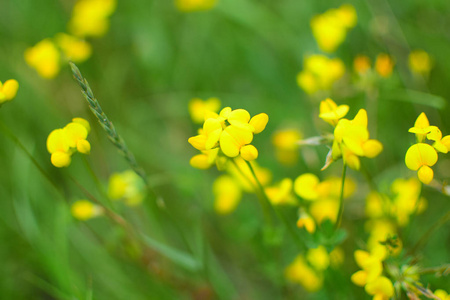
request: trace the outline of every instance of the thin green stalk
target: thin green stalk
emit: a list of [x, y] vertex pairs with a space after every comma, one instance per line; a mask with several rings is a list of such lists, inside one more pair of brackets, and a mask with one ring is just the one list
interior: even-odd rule
[[341, 188], [339, 202], [339, 208], [337, 217], [335, 225], [335, 230], [337, 230], [340, 226], [340, 225], [342, 218], [344, 207], [344, 191], [345, 181], [347, 166], [344, 162], [343, 167], [341, 184]]
[[96, 185], [103, 198], [104, 198], [110, 208], [112, 208], [114, 207], [112, 202], [108, 196], [103, 186], [98, 177], [95, 173], [91, 165], [86, 157], [86, 156], [83, 155], [83, 161], [89, 173]]
[[275, 214], [282, 222], [285, 227], [294, 240], [295, 240], [299, 247], [304, 247], [304, 244], [291, 224], [290, 220], [287, 219], [286, 216], [279, 211], [273, 206], [264, 190], [264, 189], [261, 183], [257, 177], [253, 167], [252, 166], [250, 162], [246, 161], [247, 164], [255, 180], [260, 191], [260, 196], [261, 194], [264, 203], [268, 208], [271, 212]]

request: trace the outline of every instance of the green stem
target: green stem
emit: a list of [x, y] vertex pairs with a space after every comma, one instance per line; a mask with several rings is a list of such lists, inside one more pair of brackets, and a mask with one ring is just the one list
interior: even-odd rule
[[86, 157], [86, 156], [83, 155], [83, 161], [90, 175], [94, 181], [97, 187], [97, 188], [107, 203], [107, 205], [111, 208], [113, 208], [114, 207], [112, 202], [108, 196], [104, 188], [99, 179], [95, 173], [91, 165]]
[[347, 166], [344, 162], [343, 167], [341, 184], [341, 188], [339, 202], [339, 208], [337, 217], [335, 225], [335, 230], [337, 230], [340, 226], [340, 225], [342, 218], [344, 207], [344, 189], [345, 181]]
[[446, 274], [450, 273], [450, 264], [446, 264], [444, 265], [436, 267], [426, 268], [425, 268], [419, 271], [419, 274], [441, 274], [445, 273]]

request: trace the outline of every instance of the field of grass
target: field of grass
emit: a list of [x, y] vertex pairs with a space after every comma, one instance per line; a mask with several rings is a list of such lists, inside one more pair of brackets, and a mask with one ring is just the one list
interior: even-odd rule
[[[20, 84], [14, 99], [8, 101], [7, 84], [0, 85], [0, 255], [1, 264], [0, 299], [382, 299], [450, 299], [442, 289], [450, 293], [450, 155], [450, 59], [450, 0], [348, 0], [345, 5], [339, 1], [257, 0], [39, 0], [1, 0], [0, 5], [0, 82], [15, 79]], [[249, 120], [217, 117], [222, 137], [202, 153], [212, 159], [208, 170], [193, 168], [191, 158], [201, 153], [189, 143], [204, 123], [194, 123], [192, 113], [201, 113], [202, 100], [189, 114], [193, 99], [219, 98], [220, 108], [245, 109], [252, 117], [264, 112], [270, 118], [262, 133], [246, 132]], [[48, 150], [50, 132], [72, 123], [77, 130], [76, 142], [59, 154], [71, 157], [70, 165], [56, 167]], [[237, 136], [250, 134], [258, 151], [257, 160], [247, 159], [241, 142], [238, 154], [251, 162], [227, 156], [224, 135], [234, 125]], [[349, 108], [347, 114], [332, 118], [331, 126], [323, 117], [326, 98]], [[413, 164], [418, 164], [418, 172], [405, 166], [405, 153], [420, 143]], [[327, 13], [332, 15], [315, 34], [312, 20]], [[368, 124], [364, 126], [353, 120], [361, 108], [367, 110]], [[417, 59], [424, 70], [413, 69], [411, 54], [419, 51], [423, 56]], [[56, 49], [31, 52], [44, 39]], [[71, 34], [76, 42], [61, 43], [57, 33]], [[71, 123], [74, 117], [89, 121], [90, 133], [78, 122]], [[430, 123], [423, 127], [415, 120], [424, 112]], [[299, 80], [309, 65], [315, 68], [306, 80]], [[294, 139], [279, 135], [288, 129], [297, 133]], [[71, 25], [77, 12], [81, 15], [78, 29]], [[325, 49], [320, 39], [337, 45], [332, 49]], [[301, 174], [320, 180], [300, 182]], [[332, 150], [335, 159], [322, 171]], [[422, 136], [407, 131], [412, 127], [421, 129]], [[84, 207], [74, 206], [80, 200], [89, 200]], [[376, 145], [366, 144], [368, 132]], [[56, 148], [70, 142], [58, 140]], [[83, 4], [89, 12], [82, 16]], [[329, 59], [337, 64], [321, 64]], [[209, 156], [216, 149], [218, 158]]]

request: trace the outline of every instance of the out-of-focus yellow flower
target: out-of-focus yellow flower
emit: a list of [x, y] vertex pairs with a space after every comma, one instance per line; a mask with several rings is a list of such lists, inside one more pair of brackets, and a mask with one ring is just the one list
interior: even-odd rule
[[[236, 164], [228, 163], [226, 167], [227, 172], [237, 181], [244, 191], [249, 192], [254, 192], [255, 188], [257, 185], [252, 173], [245, 161], [241, 158], [236, 158], [235, 161]], [[252, 166], [258, 179], [262, 186], [266, 186], [272, 179], [272, 175], [269, 169], [263, 168], [259, 166], [256, 162], [252, 162]]]
[[114, 173], [110, 176], [109, 180], [108, 189], [108, 194], [109, 198], [113, 200], [117, 200], [122, 199], [126, 204], [130, 206], [134, 206], [138, 205], [145, 199], [146, 195], [145, 183], [141, 177], [131, 170], [129, 170], [119, 173]]
[[211, 167], [216, 161], [217, 156], [219, 151], [219, 147], [214, 149], [207, 150], [203, 150], [201, 154], [198, 154], [194, 156], [190, 159], [190, 165], [195, 168], [200, 169], [207, 169]]
[[331, 59], [323, 55], [316, 54], [309, 56], [304, 59], [304, 68], [297, 76], [297, 83], [307, 94], [312, 94], [320, 90], [327, 90], [331, 89], [332, 85], [344, 75], [345, 71], [345, 67], [342, 61], [338, 58]]
[[272, 137], [272, 143], [275, 147], [275, 154], [278, 161], [284, 165], [292, 165], [296, 163], [299, 155], [298, 151], [299, 147], [298, 141], [302, 140], [302, 133], [297, 129], [291, 128], [293, 129], [286, 129], [280, 130], [274, 133]]
[[70, 33], [79, 37], [84, 37], [88, 36], [99, 37], [104, 35], [107, 31], [109, 27], [109, 16], [115, 11], [116, 5], [116, 0], [78, 0], [75, 5], [72, 12], [72, 16], [68, 26]]
[[91, 148], [90, 143], [86, 140], [90, 127], [88, 121], [81, 118], [74, 118], [72, 123], [71, 122], [61, 129], [54, 129], [49, 135], [47, 139], [47, 149], [51, 156], [51, 161], [54, 166], [59, 167], [66, 167], [70, 165], [72, 154], [77, 151], [84, 154], [89, 154]]
[[432, 66], [432, 62], [431, 58], [429, 54], [423, 50], [414, 50], [409, 54], [408, 61], [410, 70], [414, 73], [420, 75], [427, 76], [431, 70]]
[[[337, 177], [331, 177], [321, 182], [317, 176], [311, 173], [305, 173], [296, 178], [294, 185], [294, 190], [296, 194], [306, 200], [313, 201], [319, 198], [339, 198], [340, 194], [341, 186], [341, 179]], [[355, 182], [350, 178], [346, 178], [344, 188], [344, 199], [350, 196], [354, 193], [356, 186]]]
[[320, 102], [320, 112], [319, 117], [331, 125], [335, 127], [340, 119], [344, 117], [347, 113], [349, 110], [349, 106], [347, 105], [341, 105], [337, 106], [337, 105], [332, 99], [328, 98]]
[[39, 75], [46, 79], [50, 79], [54, 77], [59, 73], [60, 67], [60, 54], [55, 44], [49, 39], [44, 39], [32, 47], [27, 49], [25, 52], [25, 59], [28, 65], [32, 67], [37, 71]]
[[79, 220], [84, 221], [93, 218], [102, 214], [103, 210], [100, 206], [96, 205], [91, 202], [87, 200], [79, 200], [72, 204], [71, 209], [71, 213], [73, 217]]
[[91, 45], [84, 40], [78, 38], [64, 33], [58, 33], [55, 37], [55, 41], [58, 46], [62, 51], [67, 59], [77, 63], [82, 62], [86, 60], [91, 56], [92, 50]]
[[381, 276], [372, 281], [367, 283], [365, 287], [366, 292], [370, 295], [374, 296], [373, 300], [374, 299], [379, 300], [389, 300], [394, 294], [394, 288], [392, 282], [387, 277]]
[[345, 258], [345, 255], [343, 249], [339, 247], [336, 247], [331, 251], [329, 255], [330, 257], [330, 263], [333, 268], [337, 268], [341, 266], [344, 262]]
[[9, 79], [2, 84], [1, 80], [0, 83], [0, 105], [5, 102], [7, 101], [11, 101], [16, 95], [19, 87], [19, 83], [14, 79]]
[[212, 9], [216, 4], [218, 0], [175, 0], [175, 4], [178, 10], [184, 12], [203, 11]]
[[[379, 243], [383, 242], [390, 238], [391, 238], [397, 235], [396, 226], [391, 220], [383, 219], [378, 219], [369, 221], [365, 223], [365, 228], [370, 234], [367, 243], [367, 247], [372, 254], [376, 253], [376, 256], [383, 260], [387, 254], [387, 247]], [[398, 249], [394, 249], [396, 252], [401, 250], [399, 247]]]
[[391, 76], [393, 70], [394, 64], [395, 64], [393, 60], [388, 54], [384, 53], [380, 53], [377, 57], [375, 63], [375, 69], [378, 74], [382, 77], [387, 78]]
[[366, 215], [370, 218], [379, 218], [384, 216], [386, 212], [390, 209], [384, 205], [383, 196], [377, 192], [373, 191], [371, 191], [366, 198], [366, 206], [365, 211]]
[[364, 55], [359, 55], [355, 57], [353, 63], [353, 67], [354, 71], [360, 75], [364, 75], [365, 74], [369, 71], [371, 67], [371, 63], [370, 58]]
[[439, 289], [434, 292], [434, 294], [435, 296], [442, 300], [450, 300], [450, 296], [445, 290]]
[[294, 190], [296, 194], [306, 200], [315, 200], [319, 197], [318, 186], [320, 182], [319, 178], [315, 175], [311, 173], [305, 173], [296, 178], [296, 179], [294, 183]]
[[416, 213], [420, 213], [424, 210], [426, 205], [426, 201], [424, 198], [420, 198], [420, 194], [421, 188], [420, 181], [416, 178], [411, 178], [406, 180], [404, 179], [396, 179], [393, 183], [391, 187], [392, 192], [396, 195], [393, 201], [393, 214], [396, 216], [398, 225], [401, 226], [406, 226], [409, 222], [410, 215]]
[[359, 156], [371, 158], [375, 157], [382, 151], [383, 147], [379, 140], [369, 139], [369, 133], [367, 129], [367, 112], [361, 108], [353, 120], [341, 119], [335, 128], [334, 133], [334, 140], [332, 148], [332, 157], [334, 161], [341, 157], [348, 166], [354, 169], [358, 170], [360, 166]]
[[215, 196], [214, 208], [217, 213], [222, 214], [228, 214], [235, 210], [242, 197], [242, 189], [236, 182], [233, 178], [228, 175], [222, 175], [215, 180], [213, 186], [213, 192]]
[[285, 205], [283, 204], [291, 205], [295, 205], [297, 202], [292, 192], [293, 190], [293, 183], [291, 178], [285, 178], [275, 186], [271, 186], [264, 189], [266, 194], [273, 205]]
[[196, 123], [200, 124], [204, 122], [207, 115], [207, 113], [213, 112], [216, 113], [219, 111], [221, 103], [219, 99], [214, 97], [203, 100], [199, 98], [195, 98], [191, 99], [188, 105], [188, 108], [191, 118], [195, 124]]
[[309, 210], [311, 215], [318, 224], [320, 224], [327, 219], [334, 223], [336, 222], [336, 220], [339, 208], [339, 203], [337, 199], [327, 198], [324, 199], [320, 198], [313, 202], [310, 206]]
[[322, 14], [314, 16], [310, 23], [313, 34], [321, 50], [327, 52], [334, 52], [337, 48], [345, 39], [348, 30], [356, 25], [357, 17], [356, 12], [353, 6], [348, 4], [343, 4], [339, 9], [331, 9]]
[[423, 111], [418, 117], [415, 122], [414, 127], [410, 128], [408, 132], [414, 133], [418, 142], [421, 143], [425, 138], [430, 131], [430, 124], [426, 115]]
[[307, 263], [302, 255], [298, 255], [295, 259], [285, 270], [285, 276], [288, 280], [292, 282], [297, 283], [303, 286], [303, 288], [309, 292], [314, 292], [319, 291], [323, 284], [323, 275], [317, 272], [311, 267]]
[[418, 170], [418, 177], [420, 181], [426, 184], [430, 183], [432, 180], [434, 175], [433, 171], [430, 167], [434, 165], [437, 161], [438, 157], [436, 150], [431, 146], [427, 144], [423, 143], [418, 143], [411, 146], [408, 150], [405, 156], [405, 160], [406, 166], [410, 169], [415, 171]]
[[297, 227], [300, 228], [304, 228], [310, 233], [314, 233], [316, 229], [316, 225], [314, 220], [307, 212], [302, 209], [301, 209], [299, 213], [299, 217], [297, 223]]
[[383, 268], [382, 263], [382, 259], [378, 255], [369, 253], [369, 252], [361, 250], [356, 250], [354, 253], [355, 260], [358, 266], [362, 268], [362, 270], [358, 271], [351, 276], [351, 281], [355, 284], [359, 286], [365, 286], [366, 284], [375, 280], [382, 274]]
[[320, 270], [321, 271], [325, 270], [329, 267], [330, 263], [330, 257], [327, 251], [324, 246], [321, 245], [316, 248], [310, 249], [307, 251], [306, 258], [310, 265], [312, 265], [316, 270]]

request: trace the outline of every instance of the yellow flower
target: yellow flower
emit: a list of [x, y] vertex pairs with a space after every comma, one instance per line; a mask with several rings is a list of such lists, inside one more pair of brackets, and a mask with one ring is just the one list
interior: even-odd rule
[[63, 33], [58, 33], [55, 37], [56, 43], [62, 51], [67, 59], [77, 63], [82, 62], [86, 60], [90, 57], [92, 52], [92, 48], [90, 44], [83, 40], [73, 36]]
[[138, 205], [145, 199], [146, 195], [145, 183], [141, 177], [131, 170], [129, 170], [119, 173], [114, 173], [110, 176], [109, 180], [108, 191], [108, 195], [112, 200], [116, 200], [123, 199], [127, 205], [132, 206]]
[[233, 178], [227, 175], [222, 175], [215, 180], [213, 186], [213, 192], [215, 197], [214, 206], [215, 211], [220, 214], [228, 214], [235, 210], [240, 201], [242, 197], [242, 188], [236, 182]]
[[347, 113], [349, 109], [349, 105], [341, 105], [337, 106], [337, 105], [332, 99], [328, 98], [320, 102], [320, 112], [319, 117], [325, 121], [333, 126], [336, 126], [339, 120], [340, 119], [344, 117]]
[[416, 74], [427, 76], [429, 73], [432, 67], [432, 62], [431, 58], [429, 54], [423, 50], [413, 50], [409, 55], [408, 59], [409, 67], [412, 72]]
[[369, 252], [361, 250], [356, 250], [354, 253], [354, 257], [356, 262], [358, 266], [362, 268], [362, 270], [358, 271], [351, 276], [351, 281], [355, 284], [359, 286], [365, 286], [366, 284], [375, 280], [380, 276], [383, 270], [382, 261], [378, 255], [369, 253]]
[[340, 266], [344, 263], [345, 257], [345, 255], [343, 249], [339, 247], [337, 247], [333, 249], [329, 255], [330, 257], [330, 263], [333, 268], [336, 268]]
[[49, 39], [44, 39], [32, 47], [27, 49], [25, 52], [25, 59], [28, 65], [36, 69], [36, 70], [41, 77], [48, 79], [55, 77], [58, 73], [60, 68], [60, 54], [55, 44]]
[[437, 297], [441, 300], [450, 300], [450, 296], [445, 290], [439, 289], [435, 291], [434, 294]]
[[394, 294], [394, 288], [392, 282], [387, 278], [383, 276], [379, 276], [379, 277], [372, 281], [367, 283], [365, 287], [366, 292], [370, 295], [373, 295], [375, 300], [389, 300]]
[[418, 170], [418, 177], [421, 182], [428, 184], [432, 181], [433, 177], [433, 171], [430, 167], [434, 165], [437, 162], [438, 156], [435, 149], [431, 146], [427, 144], [423, 143], [418, 143], [411, 146], [408, 150], [405, 156], [405, 160], [406, 166], [410, 169], [415, 171]]
[[314, 16], [310, 23], [313, 34], [318, 44], [320, 49], [326, 52], [334, 52], [337, 48], [345, 39], [348, 29], [355, 26], [357, 17], [354, 7], [348, 4], [343, 4], [339, 9], [331, 9], [322, 14]]
[[213, 97], [203, 101], [203, 100], [199, 98], [195, 98], [191, 99], [188, 105], [189, 112], [192, 119], [194, 123], [203, 123], [208, 112], [212, 112], [217, 113], [220, 108], [221, 103], [219, 99]]
[[175, 4], [178, 10], [182, 12], [203, 11], [212, 9], [216, 4], [218, 0], [175, 0]]
[[304, 69], [297, 75], [297, 83], [307, 94], [312, 94], [320, 90], [327, 90], [331, 89], [332, 85], [344, 75], [345, 71], [345, 67], [342, 61], [337, 58], [331, 59], [323, 55], [312, 55], [305, 58], [304, 63]]
[[91, 202], [87, 200], [79, 200], [72, 204], [71, 209], [71, 213], [73, 217], [82, 221], [85, 221], [92, 218], [100, 215], [103, 213], [103, 209], [99, 206], [94, 204]]
[[203, 149], [202, 154], [199, 154], [192, 157], [190, 161], [190, 165], [195, 168], [202, 169], [207, 169], [211, 167], [217, 160], [217, 156], [219, 151], [219, 148], [214, 148], [216, 149], [204, 150]]
[[116, 7], [116, 0], [78, 0], [75, 5], [72, 12], [72, 16], [68, 26], [70, 33], [76, 36], [81, 37], [91, 36], [96, 37], [103, 36], [107, 31], [109, 27], [109, 21], [108, 17], [113, 13]]
[[14, 79], [9, 79], [2, 84], [0, 80], [0, 105], [6, 101], [10, 101], [16, 96], [19, 86], [18, 82]]
[[316, 248], [307, 250], [306, 258], [310, 265], [311, 265], [317, 270], [322, 271], [327, 269], [330, 264], [330, 257], [327, 251], [324, 246], [319, 246]]
[[314, 292], [319, 291], [323, 284], [323, 276], [319, 273], [309, 266], [302, 255], [298, 255], [295, 259], [285, 270], [285, 276], [288, 280], [292, 282], [297, 283], [303, 286], [303, 288], [309, 292]]
[[375, 69], [378, 74], [382, 77], [386, 78], [391, 76], [393, 70], [394, 64], [395, 64], [393, 60], [388, 54], [382, 53], [377, 56], [375, 63]]
[[86, 139], [88, 134], [86, 127], [85, 127], [79, 123], [71, 122], [63, 128], [64, 132], [66, 136], [69, 147], [74, 148], [75, 148], [81, 153], [85, 154], [89, 154], [91, 148], [89, 143]]
[[310, 206], [309, 210], [311, 215], [318, 224], [320, 224], [327, 219], [334, 223], [336, 222], [336, 220], [339, 208], [339, 203], [337, 199], [325, 198], [324, 199], [320, 198], [313, 202]]
[[294, 197], [292, 193], [293, 188], [293, 184], [292, 179], [288, 178], [284, 178], [281, 182], [274, 186], [264, 188], [266, 194], [273, 205], [281, 205], [285, 204], [292, 205], [298, 204]]
[[300, 228], [304, 228], [310, 233], [314, 233], [316, 229], [316, 225], [314, 219], [307, 213], [302, 209], [301, 208], [299, 215], [299, 217], [297, 223], [297, 227]]
[[299, 155], [298, 151], [299, 147], [298, 141], [302, 139], [302, 133], [297, 129], [291, 128], [293, 129], [286, 129], [280, 130], [274, 133], [272, 137], [272, 143], [275, 147], [275, 151], [276, 157], [282, 164], [287, 165], [292, 165], [296, 163]]
[[294, 190], [296, 194], [306, 200], [310, 200], [311, 201], [316, 200], [319, 196], [318, 187], [320, 182], [319, 178], [315, 175], [311, 173], [305, 173], [296, 178], [295, 182], [294, 183]]
[[430, 131], [430, 125], [427, 117], [425, 113], [423, 111], [418, 117], [415, 122], [414, 127], [410, 128], [408, 132], [415, 133], [418, 142], [421, 143], [425, 138]]
[[356, 56], [353, 62], [353, 67], [354, 71], [360, 75], [364, 75], [365, 74], [369, 71], [371, 67], [371, 63], [370, 58], [364, 55], [359, 55], [357, 56]]

